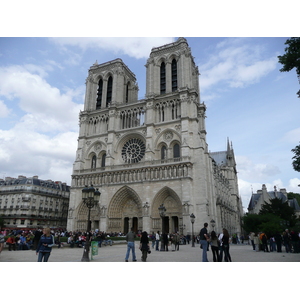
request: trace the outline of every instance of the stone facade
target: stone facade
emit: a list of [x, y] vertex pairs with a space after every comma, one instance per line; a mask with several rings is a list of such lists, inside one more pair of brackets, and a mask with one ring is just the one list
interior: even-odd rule
[[[90, 69], [86, 83], [86, 94], [84, 108], [79, 117], [80, 129], [76, 157], [73, 168], [68, 223], [68, 230], [86, 230], [88, 210], [83, 203], [81, 191], [85, 185], [93, 184], [101, 193], [99, 205], [93, 208], [91, 212], [92, 229], [97, 229], [108, 232], [126, 232], [133, 226], [135, 231], [142, 230], [149, 232], [161, 230], [163, 221], [165, 230], [169, 232], [191, 233], [192, 229], [190, 218], [192, 212], [196, 217], [194, 227], [197, 233], [205, 222], [216, 221], [215, 228], [219, 233], [224, 226], [231, 232], [241, 232], [240, 219], [243, 212], [238, 191], [236, 166], [232, 147], [228, 146], [224, 162], [219, 163], [208, 150], [205, 125], [206, 105], [200, 101], [199, 72], [185, 38], [179, 38], [176, 42], [152, 49], [146, 64], [146, 98], [138, 101], [137, 96], [138, 87], [135, 76], [120, 58], [100, 65], [96, 62]], [[162, 203], [166, 208], [166, 216], [161, 220], [158, 209]]]
[[40, 227], [61, 228], [66, 230], [69, 202], [70, 186], [67, 185], [58, 181], [46, 180], [39, 179], [38, 176], [29, 177], [21, 176], [21, 175], [16, 178], [6, 177], [5, 180], [0, 179], [0, 215], [4, 222], [4, 228], [13, 229], [28, 229]]

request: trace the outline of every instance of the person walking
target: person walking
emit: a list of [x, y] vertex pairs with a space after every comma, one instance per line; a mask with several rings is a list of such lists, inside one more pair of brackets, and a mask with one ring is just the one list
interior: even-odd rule
[[212, 231], [211, 234], [211, 239], [210, 237], [211, 244], [211, 248], [213, 256], [213, 261], [215, 262], [219, 262], [219, 246], [220, 242], [219, 241], [215, 231]]
[[224, 258], [225, 262], [230, 262], [232, 261], [231, 258], [229, 251], [229, 234], [227, 230], [227, 229], [224, 228], [223, 231], [223, 235], [222, 239], [223, 245], [223, 249], [225, 257]]
[[259, 252], [259, 247], [260, 241], [259, 237], [257, 233], [255, 233], [253, 239], [255, 247], [255, 251], [258, 252]]
[[140, 243], [140, 249], [142, 252], [142, 256], [141, 258], [143, 262], [146, 262], [148, 251], [150, 250], [149, 245], [149, 240], [148, 235], [146, 231], [144, 231], [141, 236]]
[[202, 248], [202, 262], [208, 262], [207, 253], [208, 244], [209, 238], [207, 229], [208, 225], [208, 223], [204, 223], [204, 227], [201, 229], [199, 234], [200, 238], [200, 248]]
[[156, 249], [154, 250], [159, 251], [159, 246], [160, 236], [159, 231], [157, 231], [156, 235], [155, 239], [156, 237], [155, 243], [156, 241]]
[[40, 238], [36, 251], [36, 255], [38, 255], [38, 262], [48, 262], [52, 249], [52, 248], [55, 244], [54, 238], [51, 234], [50, 228], [46, 228], [44, 229], [43, 230], [43, 234]]
[[135, 244], [134, 240], [136, 236], [137, 235], [133, 232], [133, 228], [131, 228], [131, 231], [127, 233], [126, 237], [127, 245], [127, 254], [126, 252], [125, 262], [128, 262], [128, 260], [130, 253], [130, 249], [132, 252], [132, 257], [133, 261], [137, 261], [136, 259], [135, 248]]

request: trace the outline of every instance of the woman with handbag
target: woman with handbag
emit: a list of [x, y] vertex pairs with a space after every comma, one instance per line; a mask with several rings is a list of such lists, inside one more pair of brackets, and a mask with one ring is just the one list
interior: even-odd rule
[[212, 231], [211, 234], [211, 248], [213, 256], [213, 261], [215, 262], [219, 262], [219, 249], [220, 241], [219, 241], [215, 231]]

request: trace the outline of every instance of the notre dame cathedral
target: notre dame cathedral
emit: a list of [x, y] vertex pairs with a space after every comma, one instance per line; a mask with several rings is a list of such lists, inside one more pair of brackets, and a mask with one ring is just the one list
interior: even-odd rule
[[[79, 117], [80, 128], [76, 156], [73, 169], [67, 230], [78, 230], [85, 231], [87, 227], [88, 211], [82, 200], [82, 188], [91, 184], [101, 192], [100, 202], [91, 211], [91, 228], [102, 231], [127, 233], [132, 226], [135, 231], [161, 231], [163, 225], [166, 232], [192, 233], [191, 214], [195, 214], [194, 232], [198, 233], [206, 221], [209, 225], [209, 229], [218, 233], [225, 227], [231, 233], [241, 233], [241, 217], [243, 213], [242, 204], [239, 195], [236, 165], [232, 146], [229, 142], [226, 150], [218, 152], [209, 152], [206, 137], [207, 132], [205, 127], [206, 105], [200, 101], [199, 72], [186, 39], [180, 37], [176, 42], [158, 47], [152, 48], [146, 67], [146, 98], [138, 101], [138, 88], [135, 76], [120, 58], [100, 64], [96, 63], [88, 70], [84, 108]], [[165, 216], [161, 217], [158, 209], [162, 203], [166, 209]]]

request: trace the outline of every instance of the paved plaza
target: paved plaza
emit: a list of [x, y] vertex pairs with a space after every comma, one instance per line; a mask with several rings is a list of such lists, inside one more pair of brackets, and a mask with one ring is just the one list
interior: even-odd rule
[[[230, 244], [230, 253], [233, 262], [300, 262], [300, 253], [288, 253], [284, 252], [280, 253], [274, 252], [257, 252], [253, 251], [251, 246], [246, 244], [240, 244], [236, 245]], [[179, 251], [174, 251], [162, 252], [151, 249], [152, 252], [148, 256], [147, 262], [201, 262], [202, 251], [197, 243], [194, 248], [189, 244], [185, 245], [180, 245]], [[125, 243], [116, 244], [112, 246], [103, 246], [98, 249], [98, 255], [94, 256], [92, 262], [125, 262], [125, 257], [127, 246]], [[49, 260], [49, 262], [81, 262], [83, 252], [83, 248], [70, 248], [68, 244], [64, 247], [59, 249], [56, 246], [51, 253]], [[0, 262], [37, 262], [37, 256], [34, 250], [16, 251], [8, 251], [7, 246], [0, 255]], [[141, 262], [141, 252], [138, 248], [139, 243], [136, 241], [136, 249], [137, 263]], [[213, 262], [211, 251], [208, 251], [208, 261]], [[130, 253], [129, 263], [132, 263], [132, 257]]]

